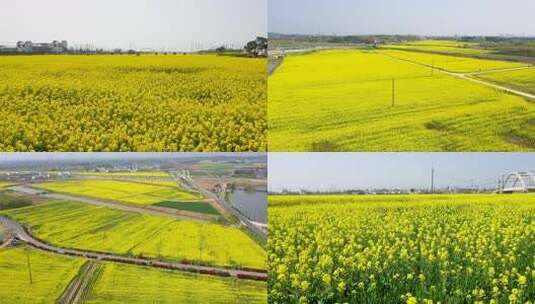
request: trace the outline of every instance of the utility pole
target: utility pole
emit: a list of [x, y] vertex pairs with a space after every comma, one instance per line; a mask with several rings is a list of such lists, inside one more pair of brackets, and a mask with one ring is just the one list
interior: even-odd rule
[[396, 106], [395, 105], [395, 80], [396, 79], [392, 78], [392, 95], [391, 99], [392, 103], [392, 107]]
[[27, 259], [27, 265], [29, 276], [30, 284], [33, 284], [33, 282], [31, 266], [29, 251], [30, 250], [26, 249]]
[[431, 193], [434, 193], [434, 168], [431, 168]]

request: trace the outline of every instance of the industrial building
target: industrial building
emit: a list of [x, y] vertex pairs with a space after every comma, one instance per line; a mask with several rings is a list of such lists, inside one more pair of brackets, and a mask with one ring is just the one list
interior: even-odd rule
[[65, 40], [61, 41], [55, 40], [49, 43], [45, 42], [35, 43], [31, 41], [18, 41], [14, 47], [4, 46], [0, 46], [0, 53], [9, 54], [59, 54], [68, 52], [68, 42]]
[[17, 51], [24, 53], [37, 53], [41, 54], [54, 53], [62, 53], [68, 51], [68, 42], [64, 40], [62, 41], [55, 40], [50, 43], [34, 43], [31, 41], [17, 41]]

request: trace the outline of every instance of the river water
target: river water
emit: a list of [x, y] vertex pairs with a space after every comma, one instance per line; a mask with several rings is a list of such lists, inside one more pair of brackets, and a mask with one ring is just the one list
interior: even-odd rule
[[230, 201], [233, 205], [236, 208], [243, 214], [247, 216], [251, 220], [263, 223], [267, 223], [267, 192], [255, 191], [234, 190], [230, 195]]

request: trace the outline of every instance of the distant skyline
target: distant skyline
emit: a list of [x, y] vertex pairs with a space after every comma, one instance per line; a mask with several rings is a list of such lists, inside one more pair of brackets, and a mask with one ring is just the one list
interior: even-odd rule
[[132, 48], [140, 50], [149, 49], [160, 51], [190, 51], [226, 45], [242, 48], [246, 42], [254, 39], [258, 36], [265, 36], [267, 31], [267, 0], [115, 0], [111, 1], [103, 0], [84, 1], [80, 0], [19, 0], [15, 1], [3, 1], [0, 5], [0, 45], [13, 44], [20, 40], [31, 40], [35, 42], [49, 42], [53, 40], [66, 40], [72, 45], [93, 45], [99, 48]]
[[535, 171], [535, 154], [531, 153], [305, 153], [270, 153], [268, 157], [268, 171], [269, 191], [278, 192], [284, 189], [293, 190], [320, 190], [325, 191], [332, 190], [394, 188], [409, 189], [430, 189], [431, 167], [435, 172], [435, 188], [451, 187], [468, 187], [472, 186], [492, 188], [496, 186], [500, 177], [505, 174], [515, 171]]
[[410, 34], [426, 36], [480, 35], [493, 36], [504, 35], [527, 36], [535, 37], [535, 19], [532, 14], [535, 10], [535, 0], [473, 0], [467, 1], [455, 0], [324, 0], [270, 0], [268, 10], [268, 32], [287, 34], [359, 35], [382, 34]]
[[0, 153], [0, 165], [4, 163], [23, 161], [48, 161], [77, 160], [112, 160], [116, 159], [121, 160], [125, 160], [148, 159], [146, 158], [157, 159], [188, 158], [197, 157], [204, 157], [208, 158], [213, 157], [219, 157], [223, 156], [237, 158], [258, 156], [259, 157], [266, 155], [262, 153], [232, 153], [228, 152], [214, 153], [188, 152], [147, 152], [131, 153], [109, 152], [51, 152], [49, 153]]

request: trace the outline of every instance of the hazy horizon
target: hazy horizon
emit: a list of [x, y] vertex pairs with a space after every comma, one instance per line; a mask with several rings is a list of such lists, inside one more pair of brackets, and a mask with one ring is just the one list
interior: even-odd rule
[[268, 32], [284, 34], [361, 35], [387, 35], [398, 34], [402, 35], [437, 36], [497, 36], [512, 35], [522, 37], [526, 36], [535, 37], [535, 19], [531, 16], [535, 8], [535, 1], [525, 0], [513, 0], [509, 1], [493, 0], [474, 0], [470, 1], [450, 0], [439, 1], [419, 0], [402, 1], [398, 0], [367, 0], [363, 1], [343, 0], [324, 1], [320, 0], [271, 0], [268, 9]]
[[156, 159], [191, 158], [202, 158], [225, 157], [234, 158], [257, 157], [261, 157], [267, 154], [263, 153], [244, 152], [242, 153], [220, 152], [131, 152], [127, 153], [117, 152], [66, 152], [32, 153], [0, 153], [0, 164], [5, 163], [25, 161], [59, 161], [78, 160], [82, 161], [89, 160], [117, 160]]
[[473, 185], [480, 188], [492, 188], [496, 186], [501, 176], [514, 171], [535, 171], [535, 154], [531, 153], [305, 153], [269, 153], [268, 158], [268, 170], [269, 190], [273, 192], [279, 192], [285, 189], [290, 190], [300, 190], [327, 191], [332, 190], [394, 188], [408, 189], [412, 188], [421, 189], [426, 189], [430, 188], [431, 170], [434, 167], [436, 188], [453, 187], [469, 187]]
[[115, 48], [166, 51], [195, 51], [224, 45], [241, 49], [246, 42], [267, 34], [267, 0], [232, 0], [228, 1], [208, 0], [117, 0], [113, 1], [99, 0], [90, 1], [74, 0], [52, 0], [48, 1], [30, 0], [4, 1], [0, 6], [0, 21], [3, 25], [0, 29], [0, 45], [13, 45], [18, 41], [49, 42], [56, 40], [67, 40], [71, 46], [92, 45], [97, 48], [111, 49]]

